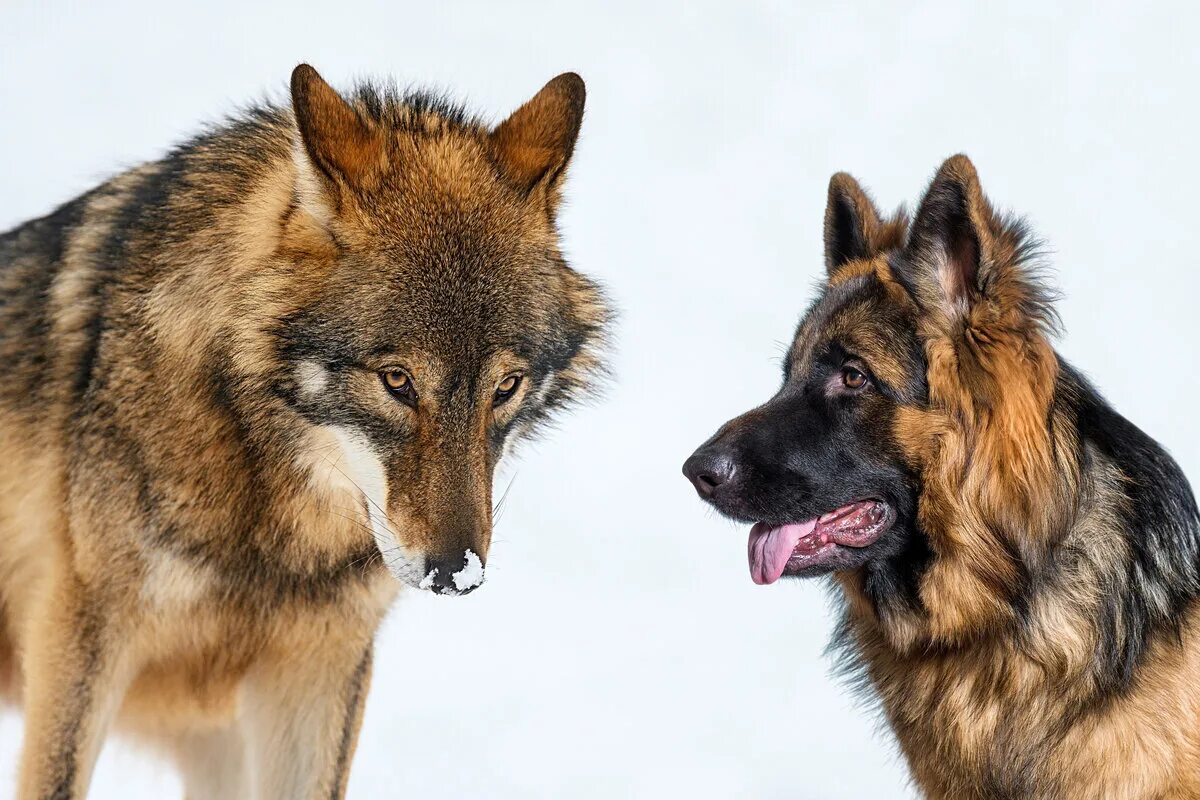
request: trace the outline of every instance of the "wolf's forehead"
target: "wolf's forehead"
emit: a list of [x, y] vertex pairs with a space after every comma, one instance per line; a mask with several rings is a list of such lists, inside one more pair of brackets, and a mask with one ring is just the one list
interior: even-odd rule
[[378, 199], [364, 214], [366, 218], [364, 244], [371, 243], [426, 260], [450, 253], [472, 256], [496, 256], [526, 247], [531, 243], [543, 244], [553, 239], [553, 231], [504, 192], [503, 187], [472, 186], [472, 181], [464, 180], [458, 185], [449, 183], [413, 188], [399, 188]]
[[471, 330], [480, 335], [500, 334], [509, 329], [540, 325], [556, 306], [558, 298], [553, 288], [557, 283], [553, 264], [546, 256], [448, 250], [431, 259], [405, 262], [391, 282], [392, 292], [396, 305], [424, 318], [425, 327], [450, 332]]
[[486, 187], [478, 187], [475, 195], [469, 195], [472, 189], [443, 186], [440, 191], [415, 190], [395, 196], [397, 207], [391, 214], [382, 204], [376, 212], [382, 216], [382, 225], [370, 242], [390, 252], [396, 265], [427, 273], [459, 267], [483, 269], [500, 276], [517, 275], [539, 265], [557, 246], [558, 236], [550, 221], [509, 196], [504, 186], [491, 191]]
[[556, 283], [551, 276], [538, 280], [502, 262], [449, 258], [436, 262], [404, 265], [372, 280], [373, 287], [348, 285], [342, 305], [350, 319], [362, 321], [359, 335], [372, 339], [372, 349], [385, 349], [390, 345], [407, 342], [424, 351], [444, 353], [457, 358], [473, 358], [474, 353], [506, 349], [523, 353], [536, 350], [537, 338], [544, 338], [556, 326], [561, 298], [552, 288]]

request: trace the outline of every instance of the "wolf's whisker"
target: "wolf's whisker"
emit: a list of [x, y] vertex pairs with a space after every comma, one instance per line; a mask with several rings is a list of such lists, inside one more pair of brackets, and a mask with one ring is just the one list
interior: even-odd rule
[[387, 514], [386, 510], [379, 506], [360, 485], [334, 462], [327, 454], [322, 457], [332, 468], [338, 471], [341, 475], [361, 492], [366, 503], [373, 507], [387, 520]]
[[493, 525], [497, 521], [504, 507], [508, 496], [517, 476], [514, 472], [500, 498], [493, 508]]

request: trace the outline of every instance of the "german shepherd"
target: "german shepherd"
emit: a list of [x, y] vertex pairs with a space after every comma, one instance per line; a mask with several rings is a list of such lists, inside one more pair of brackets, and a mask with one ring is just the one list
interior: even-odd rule
[[832, 647], [878, 699], [919, 787], [930, 799], [1200, 798], [1200, 522], [1189, 482], [1165, 450], [1114, 410], [1051, 346], [1056, 324], [1051, 295], [1038, 273], [1039, 249], [1021, 222], [992, 210], [971, 162], [960, 154], [943, 163], [910, 224], [903, 212], [885, 219], [853, 177], [839, 173], [831, 179], [824, 225], [827, 282], [796, 330], [778, 393], [765, 404], [727, 423], [686, 462], [684, 471], [702, 498], [733, 519], [751, 523], [748, 561], [754, 582], [830, 574], [844, 613]]
[[588, 388], [598, 369], [608, 313], [598, 287], [568, 267], [559, 249], [555, 215], [584, 110], [584, 83], [574, 74], [560, 75], [495, 128], [436, 96], [365, 85], [343, 97], [303, 64], [291, 76], [291, 106], [261, 106], [0, 237], [0, 443], [0, 691], [25, 707], [25, 735], [18, 787], [22, 800], [83, 798], [103, 738], [113, 724], [164, 745], [179, 763], [190, 800], [342, 798], [371, 673], [373, 635], [401, 583], [443, 594], [464, 594], [482, 583], [492, 533], [492, 472], [505, 451]]

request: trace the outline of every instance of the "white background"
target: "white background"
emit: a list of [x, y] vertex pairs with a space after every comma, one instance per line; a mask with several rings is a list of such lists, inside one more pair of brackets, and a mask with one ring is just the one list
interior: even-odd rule
[[[778, 357], [821, 274], [821, 221], [828, 176], [844, 168], [860, 178], [885, 208], [914, 200], [943, 158], [961, 150], [973, 157], [992, 199], [1027, 216], [1053, 249], [1067, 333], [1060, 350], [1092, 376], [1119, 409], [1167, 445], [1194, 481], [1200, 479], [1200, 435], [1196, 421], [1200, 278], [1195, 194], [1200, 177], [1195, 4], [1034, 5], [899, 3], [824, 9], [793, 3], [474, 3], [241, 2], [55, 4], [7, 0], [0, 12], [0, 230], [45, 212], [120, 168], [161, 154], [166, 146], [265, 91], [281, 97], [292, 66], [307, 59], [336, 85], [369, 74], [448, 89], [497, 121], [561, 70], [577, 70], [588, 81], [588, 111], [562, 215], [566, 246], [577, 267], [605, 282], [621, 311], [615, 384], [605, 401], [573, 415], [546, 441], [525, 451], [496, 533], [487, 586], [465, 599], [403, 595], [381, 634], [375, 677], [350, 787], [350, 797], [553, 797], [834, 798], [911, 796], [889, 736], [830, 675], [821, 651], [832, 623], [820, 584], [754, 587], [745, 565], [745, 531], [707, 514], [679, 473], [680, 463], [719, 423], [767, 397], [778, 384]], [[119, 743], [102, 757], [92, 797], [133, 799], [179, 796], [171, 769]], [[18, 717], [0, 715], [0, 797], [11, 796], [20, 732]]]

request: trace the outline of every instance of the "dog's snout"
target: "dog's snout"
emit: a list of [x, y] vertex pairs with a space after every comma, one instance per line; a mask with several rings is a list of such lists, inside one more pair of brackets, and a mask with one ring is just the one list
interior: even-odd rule
[[437, 594], [452, 595], [463, 595], [474, 591], [484, 581], [484, 566], [478, 555], [468, 549], [465, 553], [454, 556], [427, 557], [425, 563], [425, 576], [420, 584], [420, 588], [427, 589]]
[[722, 485], [728, 482], [733, 476], [735, 469], [734, 461], [724, 452], [706, 447], [696, 452], [684, 463], [683, 472], [703, 499], [711, 499]]

